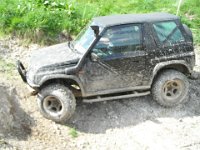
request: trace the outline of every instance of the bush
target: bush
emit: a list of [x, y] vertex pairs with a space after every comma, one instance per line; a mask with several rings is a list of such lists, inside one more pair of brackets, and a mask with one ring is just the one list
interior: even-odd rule
[[[42, 40], [49, 41], [54, 41], [61, 32], [66, 31], [72, 35], [76, 35], [93, 17], [97, 16], [101, 16], [113, 14], [136, 13], [159, 12], [167, 12], [175, 14], [177, 9], [178, 1], [170, 0], [164, 0], [160, 1], [156, 0], [131, 0], [127, 1], [121, 0], [108, 0], [110, 1], [98, 0], [95, 1], [89, 0], [30, 0], [1, 0], [0, 7], [0, 31], [6, 34], [12, 34], [23, 38], [27, 38], [34, 42], [41, 42]], [[200, 5], [199, 0], [186, 0], [182, 5], [179, 13], [184, 22], [191, 27], [194, 33], [195, 37], [195, 42], [200, 43], [199, 29], [200, 27], [200, 8], [199, 10]]]

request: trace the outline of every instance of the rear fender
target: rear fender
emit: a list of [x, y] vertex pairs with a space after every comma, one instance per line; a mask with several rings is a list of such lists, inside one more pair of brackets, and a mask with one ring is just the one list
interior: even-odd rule
[[183, 60], [171, 60], [173, 61], [163, 62], [159, 63], [154, 67], [151, 80], [150, 82], [151, 86], [157, 76], [162, 70], [169, 69], [174, 69], [183, 73], [184, 74], [188, 75], [189, 73], [189, 76], [192, 72], [192, 70], [187, 63]]

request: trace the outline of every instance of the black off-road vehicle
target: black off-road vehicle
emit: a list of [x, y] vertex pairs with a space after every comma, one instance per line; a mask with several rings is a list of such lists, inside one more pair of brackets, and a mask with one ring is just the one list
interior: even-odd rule
[[32, 94], [37, 94], [37, 99], [41, 113], [47, 118], [58, 122], [62, 122], [67, 120], [71, 117], [75, 110], [76, 104], [76, 98], [81, 99], [85, 102], [95, 102], [109, 100], [120, 99], [147, 95], [151, 93], [154, 100], [164, 106], [168, 107], [176, 105], [188, 99], [189, 83], [187, 77], [191, 77], [193, 73], [193, 68], [195, 64], [195, 56], [193, 46], [193, 38], [190, 29], [185, 25], [181, 24], [179, 17], [171, 14], [163, 13], [154, 13], [150, 14], [133, 14], [106, 16], [94, 18], [90, 24], [80, 33], [74, 41], [53, 46], [36, 51], [31, 56], [29, 66], [27, 71], [19, 60], [17, 66], [22, 79], [33, 89]]

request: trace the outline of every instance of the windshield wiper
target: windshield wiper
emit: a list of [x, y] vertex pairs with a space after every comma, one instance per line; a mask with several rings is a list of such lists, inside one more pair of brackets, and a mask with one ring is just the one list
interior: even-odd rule
[[74, 43], [70, 41], [68, 41], [68, 47], [74, 52], [81, 54], [78, 50], [74, 48]]
[[71, 41], [68, 41], [68, 47], [71, 49], [73, 49], [71, 45]]

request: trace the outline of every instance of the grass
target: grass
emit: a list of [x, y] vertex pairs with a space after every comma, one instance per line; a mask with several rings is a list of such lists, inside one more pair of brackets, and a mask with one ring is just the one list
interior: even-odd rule
[[70, 128], [70, 129], [69, 133], [72, 138], [74, 138], [78, 137], [78, 133], [75, 128]]
[[[0, 145], [2, 145], [9, 144], [2, 138], [0, 138]], [[0, 146], [0, 147], [1, 147], [2, 146]]]
[[[97, 1], [89, 0], [27, 0], [0, 0], [0, 33], [7, 35], [14, 35], [23, 38], [28, 39], [33, 42], [40, 42], [47, 41], [50, 43], [58, 42], [56, 40], [61, 32], [67, 33], [71, 35], [76, 35], [93, 17], [114, 14], [139, 13], [158, 12], [167, 12], [171, 13], [176, 14], [178, 0], [126, 0], [128, 1], [120, 0], [111, 0], [107, 1], [103, 0], [95, 0]], [[184, 23], [186, 23], [192, 30], [194, 34], [195, 38], [195, 43], [200, 43], [200, 5], [199, 0], [183, 0], [179, 14]]]

